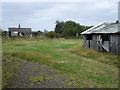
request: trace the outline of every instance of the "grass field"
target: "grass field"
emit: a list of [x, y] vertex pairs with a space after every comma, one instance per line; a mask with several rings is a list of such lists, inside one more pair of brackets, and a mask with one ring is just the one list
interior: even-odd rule
[[107, 54], [98, 52], [95, 51], [90, 49], [86, 49], [82, 47], [82, 39], [48, 39], [30, 38], [16, 38], [15, 40], [9, 39], [3, 39], [2, 43], [3, 45], [3, 55], [17, 58], [24, 59], [30, 61], [38, 62], [40, 64], [44, 64], [50, 66], [55, 69], [58, 70], [65, 75], [70, 78], [71, 82], [72, 81], [74, 82], [72, 83], [68, 81], [68, 85], [76, 87], [85, 88], [85, 87], [100, 88], [117, 88], [118, 86], [118, 61], [117, 56]]

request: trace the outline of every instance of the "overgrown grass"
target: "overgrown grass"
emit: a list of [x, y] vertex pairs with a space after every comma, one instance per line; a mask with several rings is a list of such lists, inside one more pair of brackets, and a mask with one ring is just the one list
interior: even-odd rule
[[8, 86], [9, 82], [10, 79], [14, 77], [14, 75], [15, 75], [13, 71], [14, 69], [18, 69], [20, 64], [21, 63], [17, 61], [17, 62], [12, 60], [12, 59], [5, 56], [1, 57], [3, 58], [2, 71], [2, 88], [4, 88]]
[[21, 53], [22, 52], [17, 52], [13, 51], [11, 52], [7, 51], [9, 52], [5, 52], [4, 54], [9, 56], [21, 58], [21, 59], [26, 60], [37, 62], [42, 63], [43, 64], [51, 62], [48, 60], [51, 60], [51, 57], [45, 55], [40, 53], [29, 51], [24, 51]]
[[117, 56], [108, 54], [101, 52], [94, 51], [93, 49], [87, 49], [80, 46], [76, 46], [78, 47], [70, 48], [68, 51], [70, 52], [78, 55], [79, 56], [85, 57], [86, 58], [91, 59], [102, 62], [108, 64], [113, 65], [117, 67], [118, 67], [118, 57]]
[[34, 77], [30, 77], [30, 81], [33, 83], [35, 83], [40, 84], [44, 82], [45, 78], [46, 77], [40, 76], [36, 76]]
[[45, 64], [50, 66], [60, 71], [70, 78], [71, 81], [68, 81], [68, 85], [71, 85], [75, 87], [87, 87], [106, 88], [113, 88], [118, 87], [118, 79], [117, 81], [118, 75], [118, 61], [117, 56], [111, 55], [105, 53], [101, 53], [90, 49], [86, 49], [82, 47], [82, 39], [49, 39], [31, 38], [15, 38], [15, 40], [9, 39], [10, 40], [4, 39], [3, 40], [3, 54], [6, 55], [19, 58], [23, 60], [35, 61], [41, 64]]

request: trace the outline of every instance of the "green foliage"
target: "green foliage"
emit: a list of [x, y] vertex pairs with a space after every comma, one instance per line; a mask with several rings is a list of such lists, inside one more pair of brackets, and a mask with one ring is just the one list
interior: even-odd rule
[[8, 31], [3, 31], [0, 27], [0, 36], [1, 36], [5, 37]]
[[42, 76], [36, 76], [34, 77], [30, 77], [30, 81], [34, 83], [40, 84], [44, 82], [43, 81], [46, 79]]
[[93, 26], [88, 26], [80, 25], [80, 24], [70, 20], [71, 21], [62, 22], [64, 21], [56, 21], [55, 32], [60, 35], [67, 38], [72, 37], [77, 37], [81, 34], [80, 33], [90, 28], [91, 27]]
[[43, 32], [39, 30], [38, 31], [38, 35], [42, 34]]
[[63, 21], [59, 22], [61, 21], [56, 21], [56, 23], [55, 32], [61, 34], [63, 33], [64, 23]]
[[47, 33], [47, 35], [48, 37], [53, 39], [56, 35], [57, 34], [53, 31], [51, 31]]
[[2, 31], [2, 36], [6, 36], [7, 32], [8, 31]]
[[0, 36], [2, 36], [2, 32], [4, 31], [0, 30]]
[[81, 32], [82, 32], [92, 27], [93, 26], [88, 26], [80, 25], [80, 24], [70, 20], [71, 21], [65, 21], [67, 22], [62, 21], [58, 21], [57, 19], [54, 31], [50, 31], [44, 32], [47, 37], [50, 38], [67, 38], [65, 39], [70, 38], [79, 38], [77, 37], [81, 38]]

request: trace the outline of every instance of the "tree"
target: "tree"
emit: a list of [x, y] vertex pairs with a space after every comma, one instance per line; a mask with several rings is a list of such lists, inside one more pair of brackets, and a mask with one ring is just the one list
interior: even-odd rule
[[59, 20], [56, 21], [55, 32], [58, 34], [56, 35], [67, 37], [78, 37], [80, 34], [82, 32], [92, 27], [93, 26], [88, 26], [80, 25], [80, 24], [70, 20], [65, 22], [63, 21], [57, 21]]
[[64, 26], [64, 22], [62, 21], [58, 21], [57, 19], [56, 23], [55, 30], [56, 33], [61, 34], [62, 34]]
[[2, 31], [2, 36], [6, 36], [7, 35], [7, 31]]
[[0, 28], [0, 36], [2, 36], [2, 32], [3, 32]]
[[79, 24], [75, 22], [70, 20], [71, 21], [66, 21], [64, 26], [63, 31], [65, 37], [72, 37], [76, 36], [77, 32], [78, 34], [80, 30], [80, 25]]
[[47, 32], [47, 37], [48, 37], [53, 39], [56, 35], [55, 31], [49, 31], [51, 32]]
[[39, 30], [38, 31], [38, 35], [42, 34], [43, 32]]

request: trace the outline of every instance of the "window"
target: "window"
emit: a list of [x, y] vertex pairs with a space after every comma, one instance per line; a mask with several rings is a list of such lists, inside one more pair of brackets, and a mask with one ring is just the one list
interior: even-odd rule
[[103, 36], [102, 34], [102, 40], [105, 41], [109, 41], [109, 35], [104, 34]]
[[87, 35], [87, 40], [92, 40], [92, 35]]

